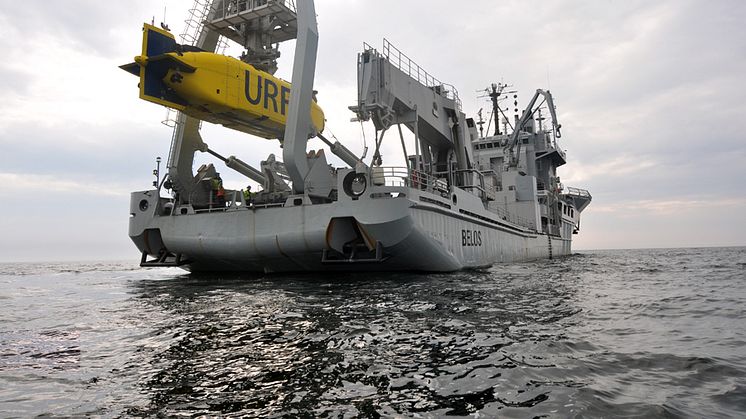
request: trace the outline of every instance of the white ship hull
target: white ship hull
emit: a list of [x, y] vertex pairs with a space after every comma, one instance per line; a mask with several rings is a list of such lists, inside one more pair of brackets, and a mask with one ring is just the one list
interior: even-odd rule
[[[437, 195], [411, 188], [380, 187], [371, 194], [356, 200], [344, 199], [325, 204], [266, 207], [233, 206], [217, 211], [179, 213], [178, 208], [170, 215], [163, 214], [164, 200], [157, 202], [156, 191], [132, 193], [130, 236], [141, 251], [155, 258], [151, 265], [179, 265], [192, 271], [243, 271], [266, 272], [321, 271], [419, 271], [444, 272], [488, 266], [500, 262], [512, 262], [569, 255], [571, 251], [571, 239], [539, 233], [499, 219], [487, 210], [477, 211], [473, 195], [462, 193], [459, 200], [463, 205], [456, 205]], [[357, 245], [343, 244], [356, 241]]]

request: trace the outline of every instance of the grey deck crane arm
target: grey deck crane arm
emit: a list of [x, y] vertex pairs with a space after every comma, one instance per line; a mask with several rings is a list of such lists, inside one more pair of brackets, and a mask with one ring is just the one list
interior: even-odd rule
[[545, 98], [552, 118], [552, 122], [553, 128], [556, 138], [561, 138], [561, 134], [560, 130], [562, 125], [558, 123], [558, 119], [556, 114], [556, 110], [555, 106], [553, 102], [553, 98], [551, 94], [548, 90], [545, 92], [539, 89], [543, 94]]
[[539, 97], [543, 96], [551, 113], [553, 130], [556, 137], [560, 139], [561, 135], [560, 130], [561, 126], [558, 122], [556, 112], [551, 93], [547, 90], [537, 89], [536, 92], [525, 109], [515, 128], [506, 148], [510, 157], [510, 167], [517, 167], [520, 150], [519, 136], [522, 128], [533, 116], [534, 111], [533, 109]]

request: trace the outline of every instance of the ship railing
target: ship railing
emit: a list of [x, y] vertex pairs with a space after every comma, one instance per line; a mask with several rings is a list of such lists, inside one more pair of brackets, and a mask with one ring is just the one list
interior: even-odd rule
[[495, 207], [491, 207], [489, 211], [496, 213], [500, 219], [511, 223], [517, 225], [531, 229], [536, 229], [535, 221], [525, 217], [520, 216], [514, 213], [509, 212], [507, 209], [499, 206]]
[[469, 191], [473, 194], [476, 195], [482, 199], [494, 200], [496, 192], [494, 186], [486, 185], [484, 179], [484, 173], [475, 169], [464, 169], [455, 171], [456, 179], [456, 184], [462, 189]]
[[[422, 85], [431, 89], [438, 94], [443, 97], [454, 101], [458, 110], [462, 110], [462, 104], [457, 90], [453, 85], [442, 82], [433, 76], [384, 38], [382, 51], [380, 55], [384, 57], [395, 67]], [[377, 50], [368, 44], [364, 42], [364, 50], [379, 54]]]
[[[260, 209], [284, 207], [286, 202], [254, 202], [256, 201], [247, 202], [244, 197], [243, 190], [229, 190], [225, 189], [225, 200], [222, 205], [215, 201], [213, 194], [210, 194], [205, 207], [201, 208], [195, 208], [194, 213], [204, 213], [223, 212], [241, 209]], [[190, 197], [189, 202], [192, 202], [198, 191], [194, 191], [188, 196]]]
[[387, 167], [373, 167], [371, 170], [371, 181], [374, 185], [383, 186], [405, 187], [410, 185], [408, 181], [409, 175], [406, 167], [391, 167], [385, 166]]
[[576, 196], [584, 198], [591, 198], [591, 194], [587, 190], [573, 187], [567, 187], [567, 195]]
[[293, 12], [296, 12], [295, 0], [225, 0], [217, 3], [220, 5], [216, 7], [212, 20], [222, 19], [231, 16], [235, 16], [243, 12], [253, 10], [273, 4], [277, 4], [289, 9]]
[[433, 176], [423, 171], [416, 170], [403, 167], [382, 166], [372, 168], [370, 174], [372, 184], [379, 186], [408, 187], [416, 188], [427, 191], [440, 194], [449, 194], [449, 188], [448, 183], [444, 178]]
[[[456, 170], [457, 183], [464, 186], [458, 187], [468, 191], [484, 200], [495, 201], [497, 189], [495, 186], [486, 184], [484, 180], [485, 175], [489, 176], [494, 175], [494, 171], [479, 171], [474, 169]], [[490, 206], [490, 211], [497, 213], [498, 217], [513, 224], [531, 229], [536, 229], [536, 220], [530, 219], [511, 212], [506, 208], [498, 206]]]
[[251, 205], [251, 208], [257, 209], [274, 208], [284, 207], [284, 202], [275, 202], [271, 203], [261, 203], [257, 204], [255, 203]]

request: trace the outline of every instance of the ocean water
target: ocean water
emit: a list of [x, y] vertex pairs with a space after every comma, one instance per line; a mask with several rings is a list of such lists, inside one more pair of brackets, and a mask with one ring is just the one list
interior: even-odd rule
[[704, 248], [580, 252], [566, 259], [501, 265], [484, 270], [442, 274], [371, 274], [262, 276], [208, 275], [192, 276], [174, 268], [142, 270], [135, 263], [0, 264], [0, 417], [59, 416], [136, 417], [140, 416], [313, 417], [645, 417], [746, 418], [746, 248]]

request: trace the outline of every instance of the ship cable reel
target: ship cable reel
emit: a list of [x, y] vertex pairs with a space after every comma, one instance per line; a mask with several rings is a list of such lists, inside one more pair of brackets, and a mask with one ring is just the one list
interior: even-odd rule
[[344, 177], [343, 182], [343, 189], [346, 194], [354, 199], [356, 199], [362, 195], [365, 191], [367, 187], [367, 182], [366, 178], [365, 173], [360, 173], [355, 171], [351, 171]]

